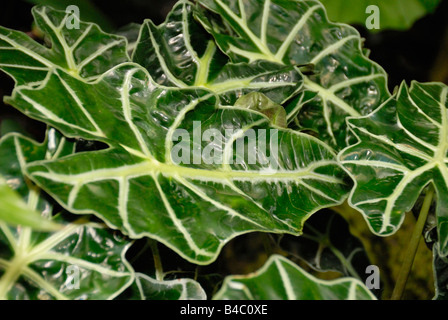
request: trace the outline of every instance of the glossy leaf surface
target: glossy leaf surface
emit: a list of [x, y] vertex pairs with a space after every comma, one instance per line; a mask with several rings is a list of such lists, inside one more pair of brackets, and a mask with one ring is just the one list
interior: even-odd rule
[[[331, 149], [311, 136], [272, 126], [270, 120], [262, 114], [245, 108], [218, 106], [216, 96], [206, 90], [169, 88], [157, 86], [142, 67], [132, 64], [126, 64], [111, 70], [96, 82], [90, 84], [59, 71], [53, 73], [40, 88], [17, 87], [8, 102], [20, 110], [55, 127], [67, 136], [100, 141], [110, 145], [109, 149], [78, 154], [54, 161], [35, 162], [28, 167], [31, 177], [69, 211], [77, 213], [93, 213], [107, 222], [109, 226], [120, 229], [133, 238], [148, 236], [164, 243], [189, 260], [199, 263], [208, 263], [215, 259], [220, 248], [230, 239], [241, 233], [257, 231], [300, 233], [304, 221], [316, 210], [341, 203], [346, 196], [347, 188], [343, 171], [339, 166]], [[243, 138], [246, 133], [254, 135], [259, 141], [257, 146]], [[237, 142], [248, 152], [238, 153]], [[213, 131], [216, 141], [206, 135]], [[181, 146], [184, 152], [172, 151]], [[181, 152], [182, 159], [176, 159]]]
[[250, 62], [265, 60], [286, 65], [302, 65], [313, 64], [314, 68], [312, 74], [304, 78], [303, 91], [287, 107], [289, 124], [302, 129], [314, 130], [322, 140], [339, 149], [346, 146], [350, 137], [345, 121], [346, 116], [358, 116], [365, 115], [377, 108], [389, 95], [386, 83], [387, 76], [383, 69], [364, 55], [359, 33], [353, 28], [347, 25], [333, 23], [329, 22], [323, 7], [319, 2], [312, 0], [296, 0], [292, 1], [276, 0], [251, 1], [233, 0], [200, 0], [199, 3], [208, 9], [196, 14], [205, 27], [214, 37], [219, 47], [235, 62]]
[[391, 99], [369, 116], [348, 120], [351, 129], [358, 138], [358, 143], [343, 150], [340, 155], [342, 163], [355, 181], [355, 186], [350, 195], [349, 203], [363, 213], [373, 232], [383, 236], [393, 234], [400, 226], [404, 218], [404, 214], [412, 209], [425, 186], [432, 182], [436, 191], [435, 195], [437, 200], [436, 210], [438, 234], [441, 255], [445, 257], [448, 252], [448, 219], [448, 172], [447, 163], [448, 139], [447, 86], [439, 83], [420, 84], [414, 81], [409, 89], [404, 83], [398, 91], [397, 96]]
[[272, 256], [261, 269], [254, 273], [246, 276], [230, 276], [225, 279], [223, 286], [220, 290], [213, 298], [217, 300], [225, 299], [236, 300], [377, 300], [364, 285], [360, 281], [353, 278], [344, 278], [330, 281], [317, 279], [285, 258], [280, 256]]
[[126, 39], [123, 37], [107, 34], [100, 30], [96, 24], [80, 22], [79, 29], [74, 28], [70, 29], [66, 27], [66, 22], [70, 15], [64, 11], [60, 11], [41, 6], [35, 6], [32, 11], [37, 26], [44, 33], [47, 46], [38, 43], [22, 32], [0, 27], [0, 68], [14, 78], [17, 84], [29, 84], [38, 85], [47, 75], [51, 70], [62, 69], [79, 78], [90, 80], [94, 79], [115, 65], [129, 60], [126, 50]]
[[48, 132], [46, 143], [39, 144], [27, 138], [13, 134], [5, 136], [0, 143], [0, 149], [7, 159], [0, 162], [0, 171], [8, 183], [27, 203], [27, 207], [42, 214], [41, 218], [48, 222], [54, 221], [61, 227], [55, 232], [36, 231], [40, 228], [32, 228], [23, 226], [15, 227], [0, 221], [0, 299], [26, 300], [71, 299], [112, 299], [133, 282], [133, 271], [124, 256], [130, 244], [129, 240], [99, 224], [89, 223], [86, 218], [82, 221], [69, 223], [62, 215], [52, 218], [52, 203], [48, 200], [40, 189], [24, 176], [27, 162], [42, 159], [53, 159], [73, 151], [73, 144], [67, 142], [52, 129]]
[[57, 226], [48, 220], [41, 217], [42, 212], [50, 213], [52, 206], [49, 201], [41, 196], [41, 190], [36, 186], [25, 176], [27, 163], [39, 160], [57, 158], [74, 152], [74, 144], [61, 136], [53, 128], [47, 131], [46, 141], [40, 144], [22, 135], [15, 133], [11, 133], [4, 136], [0, 141], [0, 184], [2, 201], [0, 201], [1, 214], [2, 220], [17, 225], [23, 225], [30, 226], [37, 229], [49, 231], [54, 230]]
[[223, 104], [233, 104], [239, 97], [252, 91], [262, 92], [277, 103], [282, 103], [294, 94], [300, 87], [302, 83], [302, 77], [295, 67], [266, 61], [259, 61], [252, 63], [232, 63], [217, 47], [213, 39], [193, 17], [193, 5], [187, 1], [178, 1], [163, 24], [156, 26], [149, 19], [142, 26], [136, 48], [133, 54], [133, 60], [146, 68], [156, 82], [163, 85], [174, 86], [181, 88], [196, 87], [206, 88], [218, 94], [222, 100]]

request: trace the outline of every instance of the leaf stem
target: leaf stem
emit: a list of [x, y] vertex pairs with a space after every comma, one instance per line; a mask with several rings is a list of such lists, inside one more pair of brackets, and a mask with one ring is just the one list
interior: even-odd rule
[[269, 258], [274, 252], [274, 250], [271, 241], [270, 235], [266, 233], [263, 233], [262, 236], [262, 242], [265, 252]]
[[160, 257], [158, 248], [157, 241], [149, 239], [150, 246], [153, 254], [154, 263], [155, 267], [155, 271], [156, 279], [159, 281], [163, 281], [164, 276], [163, 269]]
[[20, 276], [24, 268], [27, 264], [26, 260], [21, 256], [17, 257], [17, 255], [9, 264], [0, 280], [0, 300], [7, 300], [7, 294], [12, 287]]
[[425, 225], [434, 194], [434, 189], [432, 185], [430, 185], [425, 196], [423, 204], [419, 214], [418, 219], [416, 224], [407, 249], [403, 263], [401, 267], [399, 275], [390, 300], [399, 300], [402, 298], [404, 291], [415, 257], [419, 244], [421, 237], [422, 232]]

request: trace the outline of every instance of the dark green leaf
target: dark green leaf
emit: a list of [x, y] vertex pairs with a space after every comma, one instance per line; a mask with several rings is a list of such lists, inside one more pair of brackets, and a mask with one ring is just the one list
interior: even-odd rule
[[231, 105], [241, 96], [252, 91], [262, 92], [275, 102], [282, 103], [295, 94], [302, 84], [302, 77], [294, 66], [287, 66], [267, 61], [260, 61], [252, 63], [231, 63], [227, 57], [219, 51], [212, 37], [193, 19], [192, 6], [189, 1], [179, 1], [174, 7], [163, 24], [156, 26], [149, 20], [143, 24], [134, 54], [133, 60], [146, 68], [156, 82], [163, 85], [174, 86], [181, 88], [196, 87], [206, 88], [218, 94], [224, 103]]
[[[77, 213], [93, 213], [106, 221], [109, 226], [120, 229], [133, 238], [148, 236], [162, 242], [189, 260], [198, 263], [209, 263], [215, 259], [221, 247], [232, 238], [240, 234], [255, 231], [300, 234], [304, 221], [314, 212], [324, 207], [340, 204], [346, 195], [345, 177], [335, 158], [333, 151], [324, 144], [311, 136], [274, 126], [263, 114], [244, 108], [220, 106], [215, 95], [205, 90], [169, 88], [156, 85], [143, 68], [134, 64], [125, 64], [110, 71], [95, 82], [90, 84], [59, 71], [54, 72], [40, 88], [17, 87], [8, 102], [32, 117], [43, 121], [57, 128], [67, 136], [100, 141], [110, 145], [109, 149], [93, 152], [85, 152], [54, 161], [35, 162], [28, 168], [33, 179], [69, 211]], [[176, 147], [187, 147], [188, 155], [186, 159], [177, 159]], [[213, 143], [211, 138], [202, 138], [207, 130], [213, 130], [219, 139]], [[186, 135], [181, 142], [173, 138], [178, 129]], [[254, 134], [255, 140], [244, 139], [245, 133]], [[239, 152], [236, 145], [242, 143], [244, 152]], [[214, 149], [209, 155], [205, 151], [207, 147]], [[258, 138], [258, 150], [253, 144]]]
[[370, 292], [359, 280], [352, 278], [343, 278], [331, 281], [321, 280], [316, 278], [288, 260], [280, 256], [272, 256], [261, 269], [254, 273], [246, 276], [230, 276], [226, 278], [222, 288], [213, 298], [216, 299], [245, 300], [377, 300]]
[[295, 0], [291, 1], [279, 0], [248, 1], [238, 0], [200, 0], [199, 3], [207, 8], [197, 14], [204, 27], [213, 35], [219, 47], [235, 62], [252, 62], [260, 60], [266, 60], [280, 64], [296, 66], [314, 64], [313, 75], [305, 76], [302, 93], [286, 106], [289, 124], [300, 129], [309, 129], [315, 131], [322, 140], [339, 149], [345, 147], [349, 143], [350, 135], [344, 119], [348, 116], [358, 116], [365, 115], [376, 109], [382, 102], [390, 96], [387, 87], [387, 75], [383, 69], [364, 55], [361, 37], [355, 29], [347, 25], [337, 24], [329, 22], [323, 7], [317, 0]]
[[437, 202], [436, 209], [438, 236], [441, 256], [446, 256], [448, 252], [448, 172], [447, 163], [448, 141], [447, 86], [440, 83], [420, 84], [414, 81], [409, 89], [404, 83], [397, 92], [397, 96], [389, 100], [369, 116], [347, 120], [351, 129], [358, 139], [358, 143], [343, 150], [340, 154], [340, 159], [355, 182], [355, 186], [350, 195], [349, 203], [363, 213], [374, 234], [385, 236], [393, 234], [403, 222], [404, 214], [412, 209], [425, 186], [431, 183], [435, 186]]
[[32, 11], [36, 23], [50, 43], [50, 48], [40, 44], [21, 32], [0, 27], [0, 68], [14, 78], [17, 84], [38, 85], [52, 70], [61, 69], [80, 79], [93, 80], [112, 67], [118, 64], [129, 60], [126, 50], [126, 39], [122, 37], [103, 33], [96, 24], [80, 22], [80, 29], [68, 29], [65, 24], [69, 15], [64, 11], [57, 11], [47, 7], [35, 6]]
[[438, 246], [435, 245], [433, 248], [433, 267], [434, 271], [435, 289], [436, 292], [434, 298], [436, 300], [448, 300], [448, 258], [441, 256], [438, 251]]
[[[20, 300], [25, 299], [109, 299], [114, 297], [133, 282], [133, 271], [124, 256], [130, 244], [129, 240], [107, 229], [103, 226], [86, 221], [69, 223], [62, 216], [52, 217], [52, 202], [47, 199], [42, 191], [24, 176], [27, 162], [42, 159], [54, 159], [73, 152], [74, 144], [66, 141], [52, 129], [47, 134], [46, 142], [40, 144], [17, 134], [9, 134], [0, 140], [0, 152], [3, 156], [0, 160], [0, 174], [6, 178], [6, 182], [17, 192], [16, 197], [22, 196], [29, 210], [42, 213], [40, 218], [45, 220], [35, 228], [25, 226], [15, 227], [0, 220], [0, 299]], [[60, 227], [54, 232], [37, 231], [56, 222]]]
[[98, 24], [104, 30], [109, 32], [113, 30], [113, 24], [108, 17], [97, 8], [92, 1], [88, 0], [25, 0], [36, 5], [49, 6], [53, 7], [54, 9], [63, 10], [65, 11], [68, 6], [75, 5], [79, 8], [80, 14], [80, 19], [87, 22], [93, 22]]
[[285, 236], [281, 239], [281, 245], [284, 250], [296, 257], [302, 259], [314, 269], [321, 272], [330, 271], [340, 272], [342, 275], [352, 277], [364, 281], [366, 277], [366, 267], [371, 264], [364, 247], [361, 241], [350, 233], [348, 223], [340, 215], [329, 210], [323, 210], [314, 215], [306, 222], [303, 230], [303, 234], [299, 237]]

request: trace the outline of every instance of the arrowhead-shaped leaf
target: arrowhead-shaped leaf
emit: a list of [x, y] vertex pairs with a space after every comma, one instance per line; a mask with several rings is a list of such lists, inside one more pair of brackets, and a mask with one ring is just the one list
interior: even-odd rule
[[318, 133], [320, 138], [335, 147], [342, 148], [348, 144], [349, 134], [345, 121], [346, 116], [355, 116], [366, 115], [377, 108], [389, 95], [386, 82], [387, 76], [381, 67], [367, 58], [363, 53], [361, 37], [355, 29], [349, 26], [329, 22], [323, 7], [317, 0], [296, 0], [292, 1], [276, 0], [251, 1], [235, 0], [198, 0], [208, 11], [204, 10], [197, 15], [205, 27], [214, 37], [219, 47], [235, 62], [252, 62], [260, 60], [266, 60], [287, 65], [299, 65], [314, 64], [313, 74], [305, 77], [302, 93], [287, 105], [288, 121], [292, 127], [295, 121], [299, 128], [310, 129]]
[[62, 69], [77, 77], [89, 80], [94, 79], [117, 64], [129, 61], [126, 49], [126, 38], [108, 34], [101, 31], [96, 24], [80, 22], [79, 29], [66, 29], [66, 22], [69, 15], [64, 11], [60, 11], [41, 6], [36, 6], [32, 10], [36, 25], [42, 30], [45, 36], [45, 40], [49, 42], [49, 47], [40, 44], [22, 32], [0, 27], [0, 68], [14, 78], [17, 84], [36, 84], [44, 80], [48, 73], [55, 69]]
[[[105, 142], [111, 147], [105, 150], [80, 153], [53, 161], [35, 162], [28, 167], [31, 177], [69, 211], [77, 213], [93, 213], [103, 219], [111, 227], [120, 229], [133, 238], [147, 236], [159, 240], [189, 260], [198, 263], [209, 263], [215, 259], [221, 247], [230, 239], [242, 233], [258, 231], [299, 234], [306, 219], [318, 209], [339, 204], [344, 200], [347, 189], [344, 173], [337, 162], [333, 151], [320, 141], [308, 135], [273, 126], [268, 118], [261, 113], [244, 108], [220, 106], [215, 95], [206, 90], [169, 88], [156, 85], [143, 68], [134, 64], [125, 64], [111, 70], [93, 83], [87, 83], [60, 71], [54, 71], [39, 88], [17, 87], [8, 102], [32, 117], [46, 122], [68, 136]], [[176, 160], [173, 151], [180, 146], [186, 147], [188, 154], [185, 162]], [[209, 157], [204, 151], [211, 147], [218, 156], [222, 162]], [[243, 137], [250, 132], [256, 134], [250, 142]], [[175, 135], [182, 132], [182, 141], [177, 144]], [[238, 153], [237, 143], [249, 152]], [[206, 137], [207, 132], [214, 132], [214, 138]], [[258, 155], [252, 164], [249, 155]], [[252, 143], [258, 139], [258, 147]], [[263, 151], [262, 140], [266, 142]]]
[[226, 278], [221, 289], [213, 298], [217, 300], [223, 299], [236, 300], [376, 300], [372, 293], [367, 289], [363, 283], [356, 279], [352, 278], [345, 278], [329, 281], [317, 279], [284, 257], [273, 255], [261, 269], [256, 272], [246, 276], [230, 276]]
[[252, 91], [262, 92], [277, 103], [282, 103], [292, 96], [300, 87], [302, 83], [302, 77], [295, 67], [266, 61], [260, 61], [253, 63], [231, 63], [228, 58], [218, 49], [213, 39], [193, 17], [193, 5], [187, 1], [179, 1], [170, 12], [165, 22], [159, 26], [155, 26], [152, 21], [145, 21], [142, 27], [137, 45], [133, 55], [133, 61], [145, 67], [157, 83], [169, 86], [174, 86], [182, 88], [193, 87], [201, 87], [206, 88], [218, 94], [224, 103], [232, 104], [241, 96]]
[[364, 214], [373, 232], [379, 235], [386, 236], [394, 233], [402, 223], [405, 213], [411, 210], [423, 189], [431, 182], [435, 187], [437, 200], [436, 210], [438, 234], [441, 255], [445, 257], [448, 253], [448, 160], [447, 156], [448, 146], [448, 122], [447, 99], [448, 87], [439, 83], [420, 84], [414, 81], [410, 88], [403, 84], [395, 97], [389, 100], [369, 116], [347, 120], [351, 129], [358, 138], [358, 143], [343, 150], [340, 154], [340, 159], [355, 182], [355, 186], [350, 195], [349, 203]]

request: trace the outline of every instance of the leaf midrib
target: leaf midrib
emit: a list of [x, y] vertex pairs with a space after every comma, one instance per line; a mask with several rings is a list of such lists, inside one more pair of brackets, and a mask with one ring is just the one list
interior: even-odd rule
[[[123, 177], [137, 177], [141, 176], [162, 174], [163, 176], [176, 178], [177, 176], [196, 180], [213, 181], [221, 182], [231, 180], [237, 180], [264, 181], [268, 180], [277, 181], [294, 181], [305, 178], [326, 181], [341, 184], [345, 183], [340, 179], [323, 175], [313, 172], [313, 169], [327, 165], [335, 165], [334, 161], [318, 161], [307, 167], [299, 170], [273, 172], [251, 171], [227, 170], [218, 169], [214, 170], [186, 167], [173, 164], [168, 164], [160, 162], [154, 159], [147, 159], [137, 164], [105, 169], [99, 169], [78, 174], [72, 175], [59, 174], [54, 172], [32, 172], [32, 176], [46, 178], [52, 180], [57, 179], [58, 181], [73, 185], [90, 181], [98, 181], [112, 179], [120, 179]], [[33, 166], [45, 165], [45, 162], [35, 162]]]

